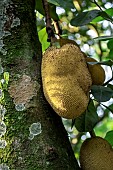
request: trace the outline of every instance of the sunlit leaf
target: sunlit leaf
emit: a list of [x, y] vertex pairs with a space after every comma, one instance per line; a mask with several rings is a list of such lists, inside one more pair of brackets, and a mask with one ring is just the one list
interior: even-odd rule
[[95, 99], [99, 102], [105, 102], [109, 100], [110, 100], [110, 99], [113, 95], [113, 90], [108, 87], [101, 86], [93, 85], [91, 89], [91, 91]]
[[[104, 20], [106, 19], [100, 16], [99, 16], [92, 20], [92, 23], [96, 23], [100, 21]], [[103, 12], [106, 12], [111, 18], [113, 15], [113, 8], [108, 8], [110, 9], [107, 9]], [[101, 15], [101, 14], [100, 13], [100, 15]]]
[[108, 132], [107, 131], [105, 138], [113, 147], [113, 130]]
[[71, 25], [76, 26], [82, 26], [87, 24], [91, 22], [92, 20], [98, 16], [99, 16], [100, 12], [100, 10], [90, 10], [92, 11], [82, 12], [80, 13], [71, 20]]
[[47, 43], [47, 38], [48, 36], [46, 30], [46, 28], [44, 28], [38, 32], [39, 39], [42, 45], [42, 51], [44, 51], [49, 47], [50, 43], [48, 41]]
[[100, 14], [100, 16], [104, 18], [104, 19], [109, 21], [112, 22], [113, 22], [113, 21], [112, 17], [108, 15], [105, 11], [101, 11]]
[[92, 131], [92, 130], [97, 122], [99, 121], [95, 106], [94, 105], [93, 100], [91, 100], [89, 104], [87, 109], [82, 115], [75, 119], [75, 126], [79, 132], [87, 132]]

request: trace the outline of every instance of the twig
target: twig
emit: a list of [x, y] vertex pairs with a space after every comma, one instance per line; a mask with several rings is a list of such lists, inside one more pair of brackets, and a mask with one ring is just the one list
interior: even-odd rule
[[103, 11], [101, 7], [96, 1], [97, 0], [92, 1], [94, 0], [90, 0], [91, 2], [96, 4], [96, 6], [98, 6], [101, 11]]
[[96, 136], [94, 130], [93, 130], [89, 132], [91, 136], [91, 137], [95, 137]]
[[112, 78], [108, 80], [108, 81], [103, 84], [103, 86], [105, 86], [110, 82], [113, 80], [113, 76]]
[[60, 37], [61, 34], [62, 36], [62, 31], [59, 25], [58, 21], [56, 21], [54, 20], [53, 22], [55, 30], [55, 33]]
[[45, 10], [46, 24], [46, 29], [48, 36], [48, 37], [47, 41], [50, 42], [51, 42], [51, 39], [55, 37], [54, 34], [52, 27], [50, 14], [49, 7], [47, 0], [42, 0], [44, 9]]

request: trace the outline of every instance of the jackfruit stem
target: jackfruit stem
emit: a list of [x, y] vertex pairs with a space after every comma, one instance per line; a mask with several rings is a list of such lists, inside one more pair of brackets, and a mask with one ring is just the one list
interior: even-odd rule
[[50, 14], [49, 7], [47, 0], [42, 0], [44, 10], [45, 10], [46, 24], [46, 29], [48, 36], [48, 37], [47, 41], [50, 42], [51, 42], [51, 38], [54, 38], [55, 37], [52, 27]]
[[94, 131], [95, 130], [93, 130], [89, 132], [91, 137], [96, 137], [96, 135]]

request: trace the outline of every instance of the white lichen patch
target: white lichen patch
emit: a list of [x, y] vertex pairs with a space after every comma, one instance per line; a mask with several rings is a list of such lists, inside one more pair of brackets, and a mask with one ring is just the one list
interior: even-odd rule
[[40, 86], [36, 81], [32, 81], [30, 76], [24, 75], [23, 76], [16, 81], [15, 81], [11, 83], [9, 88], [8, 91], [9, 92], [11, 97], [12, 97], [15, 104], [16, 105], [18, 106], [19, 104], [19, 106], [22, 105], [20, 106], [24, 105], [26, 109], [27, 108], [30, 106], [28, 104], [33, 97], [37, 95], [37, 91], [39, 90]]
[[2, 66], [0, 64], [0, 76], [3, 72], [4, 71]]
[[0, 123], [0, 137], [2, 137], [6, 132], [6, 126], [4, 122], [2, 120]]
[[0, 138], [0, 148], [4, 149], [5, 148], [7, 144], [6, 140], [1, 140]]
[[19, 104], [17, 104], [16, 103], [15, 108], [17, 111], [21, 111], [25, 110], [25, 107], [23, 103]]
[[39, 122], [35, 123], [33, 123], [29, 128], [30, 133], [34, 135], [36, 135], [40, 134], [42, 130], [41, 129], [41, 123]]
[[1, 88], [0, 90], [0, 98], [2, 98], [3, 94], [3, 92]]
[[0, 123], [3, 119], [4, 121], [4, 116], [6, 112], [6, 110], [1, 104], [0, 106]]
[[0, 170], [10, 170], [8, 166], [7, 165], [2, 163], [1, 165], [0, 163]]
[[42, 132], [41, 125], [41, 124], [42, 123], [39, 122], [31, 124], [31, 126], [29, 128], [30, 133], [28, 139], [32, 140], [34, 137], [34, 136], [38, 135]]
[[16, 26], [20, 25], [20, 20], [17, 16], [15, 19], [14, 17], [12, 24], [11, 23], [11, 28], [15, 27]]
[[28, 137], [29, 140], [33, 140], [34, 136], [31, 132]]

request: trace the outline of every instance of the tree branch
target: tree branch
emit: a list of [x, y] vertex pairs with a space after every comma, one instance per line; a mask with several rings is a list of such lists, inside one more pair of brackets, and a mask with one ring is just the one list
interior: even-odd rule
[[47, 0], [42, 0], [44, 9], [45, 10], [46, 24], [46, 29], [48, 36], [48, 37], [47, 41], [50, 42], [51, 42], [51, 39], [55, 37], [54, 34], [52, 27], [50, 14], [49, 7]]

